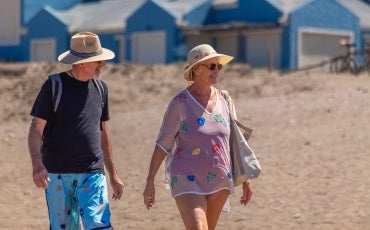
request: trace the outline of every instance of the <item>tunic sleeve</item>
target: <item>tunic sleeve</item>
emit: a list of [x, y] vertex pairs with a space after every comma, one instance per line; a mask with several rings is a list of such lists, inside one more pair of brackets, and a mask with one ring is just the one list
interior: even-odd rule
[[181, 118], [179, 107], [179, 104], [176, 99], [173, 99], [169, 104], [163, 118], [162, 124], [160, 129], [156, 143], [162, 149], [169, 154], [170, 154], [175, 144], [176, 137], [178, 133], [180, 128]]

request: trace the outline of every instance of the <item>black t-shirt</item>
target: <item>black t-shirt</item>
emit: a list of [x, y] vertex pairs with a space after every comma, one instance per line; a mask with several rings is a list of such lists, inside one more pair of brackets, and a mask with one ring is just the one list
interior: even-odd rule
[[101, 121], [105, 121], [109, 120], [108, 98], [108, 90], [106, 84], [102, 82], [104, 90], [103, 103], [97, 87], [92, 80], [85, 82], [79, 81], [71, 77], [64, 72], [60, 74], [62, 85], [62, 95], [57, 110], [53, 113], [51, 82], [50, 78], [47, 79], [41, 88], [31, 111], [31, 115], [51, 122], [51, 128], [44, 139], [42, 149], [42, 160], [49, 173], [82, 173], [99, 172], [104, 173], [104, 166], [103, 153], [101, 147]]

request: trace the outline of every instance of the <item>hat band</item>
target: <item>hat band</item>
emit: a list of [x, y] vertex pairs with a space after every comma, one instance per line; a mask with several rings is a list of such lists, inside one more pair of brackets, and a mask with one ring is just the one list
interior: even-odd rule
[[197, 54], [194, 58], [195, 59], [200, 60], [198, 59], [204, 58], [210, 55], [215, 54], [218, 52], [214, 52], [210, 51], [212, 52], [205, 51], [207, 52]]
[[71, 49], [70, 48], [70, 53], [75, 56], [82, 58], [89, 58], [95, 56], [97, 56], [103, 53], [103, 50], [100, 50], [96, 52], [86, 53], [80, 53], [75, 51]]

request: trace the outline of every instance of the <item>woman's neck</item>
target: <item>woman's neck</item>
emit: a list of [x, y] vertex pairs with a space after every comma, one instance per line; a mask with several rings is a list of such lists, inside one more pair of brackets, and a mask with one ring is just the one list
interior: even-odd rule
[[213, 91], [213, 87], [212, 86], [208, 87], [201, 87], [197, 85], [193, 84], [188, 89], [192, 95], [194, 95], [200, 97], [209, 97], [211, 96]]

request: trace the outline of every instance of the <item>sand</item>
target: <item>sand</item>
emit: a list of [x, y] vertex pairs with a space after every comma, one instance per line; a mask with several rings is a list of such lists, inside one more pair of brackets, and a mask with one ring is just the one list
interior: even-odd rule
[[[217, 229], [279, 230], [288, 229], [310, 230], [367, 229], [370, 223], [370, 200], [369, 196], [370, 184], [370, 99], [370, 77], [365, 74], [359, 76], [326, 74], [315, 71], [294, 73], [287, 75], [252, 69], [243, 64], [231, 64], [223, 69], [216, 87], [229, 90], [236, 103], [239, 118], [255, 128], [249, 143], [255, 151], [263, 168], [262, 176], [252, 181], [254, 194], [249, 204], [245, 207], [238, 204], [242, 188], [237, 188], [236, 194], [231, 196], [231, 213], [222, 213]], [[109, 86], [111, 117], [109, 124], [115, 161], [119, 174], [125, 185], [123, 198], [119, 201], [111, 201], [112, 211], [112, 223], [116, 229], [183, 229], [183, 224], [173, 200], [163, 184], [163, 168], [156, 178], [157, 199], [154, 207], [149, 212], [144, 206], [142, 196], [149, 162], [164, 112], [168, 102], [173, 95], [187, 85], [182, 76], [184, 63], [169, 65], [107, 65], [102, 78]], [[0, 147], [1, 151], [0, 198], [0, 229], [48, 229], [48, 218], [43, 190], [36, 188], [32, 181], [32, 170], [27, 147], [27, 134], [31, 118], [28, 114], [34, 99], [42, 83], [50, 73], [66, 70], [68, 66], [54, 63], [0, 63], [0, 126]]]

